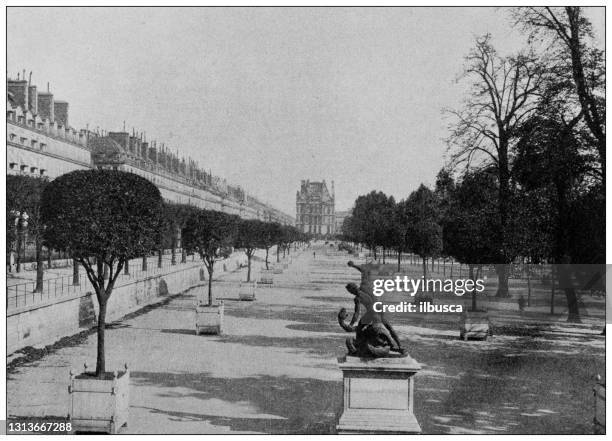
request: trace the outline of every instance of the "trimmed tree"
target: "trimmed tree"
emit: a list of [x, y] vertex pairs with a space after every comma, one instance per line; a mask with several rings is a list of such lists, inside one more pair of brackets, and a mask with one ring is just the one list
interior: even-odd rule
[[[194, 206], [186, 204], [178, 204], [165, 202], [164, 205], [164, 220], [166, 240], [171, 249], [171, 261], [172, 265], [176, 264], [176, 257], [175, 252], [177, 244], [178, 234], [182, 234], [182, 230], [185, 226], [188, 218], [190, 217], [192, 213], [198, 210], [198, 208]], [[181, 263], [186, 263], [186, 254], [185, 247], [181, 245]]]
[[353, 209], [352, 222], [354, 231], [359, 235], [359, 242], [366, 244], [369, 249], [373, 252], [375, 261], [377, 259], [377, 246], [388, 246], [389, 242], [391, 220], [393, 216], [393, 208], [395, 204], [393, 197], [388, 197], [385, 193], [373, 191], [366, 195], [362, 195], [357, 198]]
[[248, 261], [247, 282], [250, 282], [252, 257], [257, 248], [261, 247], [261, 239], [265, 226], [265, 225], [262, 221], [255, 219], [248, 219], [246, 220], [239, 220], [236, 232], [236, 240], [235, 244], [236, 248], [240, 248], [244, 249]]
[[407, 200], [402, 200], [395, 205], [392, 221], [392, 233], [393, 243], [392, 247], [397, 251], [397, 272], [401, 271], [401, 254], [409, 250], [408, 231], [410, 226], [411, 218], [410, 208]]
[[[475, 280], [474, 268], [488, 263], [495, 262], [498, 256], [499, 244], [494, 240], [498, 237], [497, 232], [500, 227], [497, 214], [497, 184], [494, 172], [485, 170], [466, 174], [461, 182], [452, 190], [449, 207], [443, 220], [444, 234], [444, 248], [447, 253], [459, 261], [468, 265], [470, 280]], [[477, 307], [476, 290], [472, 294], [472, 310], [476, 311]]]
[[228, 257], [231, 252], [231, 248], [234, 243], [236, 234], [236, 230], [240, 217], [213, 210], [198, 210], [192, 212], [188, 218], [183, 229], [183, 246], [190, 252], [197, 252], [203, 261], [208, 272], [208, 306], [213, 306], [212, 283], [215, 262]]
[[[160, 239], [160, 221], [162, 210], [162, 198], [156, 186], [140, 176], [128, 172], [105, 170], [87, 170], [68, 173], [50, 182], [43, 192], [42, 218], [46, 227], [44, 237], [51, 248], [67, 251], [83, 267], [95, 291], [99, 307], [97, 336], [98, 340], [97, 353], [96, 376], [102, 378], [105, 371], [105, 359], [104, 340], [106, 308], [116, 281], [123, 267], [128, 260], [145, 254], [156, 247]], [[105, 267], [108, 268], [108, 278], [104, 277]]]
[[422, 258], [424, 280], [427, 281], [427, 258], [438, 255], [442, 249], [442, 229], [438, 222], [438, 210], [436, 197], [430, 189], [422, 184], [418, 190], [414, 191], [407, 200], [405, 209], [412, 217], [406, 232], [407, 241], [411, 250]]
[[271, 223], [266, 223], [264, 229], [262, 236], [262, 243], [261, 241], [262, 248], [264, 248], [266, 252], [265, 265], [266, 263], [266, 270], [270, 269], [269, 268], [269, 252], [270, 248], [276, 244], [281, 233], [282, 226], [278, 223], [275, 222]]
[[[8, 175], [6, 178], [6, 198], [7, 210], [10, 210], [10, 215], [7, 219], [7, 229], [11, 229], [12, 233], [7, 239], [16, 239], [20, 244], [24, 234], [14, 233], [15, 221], [19, 222], [23, 222], [20, 216], [27, 215], [27, 232], [30, 237], [34, 239], [35, 245], [37, 272], [34, 292], [42, 292], [44, 271], [43, 266], [43, 241], [44, 223], [41, 217], [41, 206], [42, 194], [49, 181], [45, 178], [37, 178], [20, 175]], [[18, 255], [17, 258], [19, 263], [22, 256]], [[20, 246], [17, 246], [18, 254], [20, 254]], [[24, 231], [24, 226], [20, 226], [20, 230]], [[11, 219], [12, 221], [11, 225], [8, 224]]]

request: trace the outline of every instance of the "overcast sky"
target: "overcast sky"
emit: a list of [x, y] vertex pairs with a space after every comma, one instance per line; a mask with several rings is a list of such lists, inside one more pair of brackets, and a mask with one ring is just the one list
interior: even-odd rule
[[[337, 211], [350, 208], [357, 196], [377, 188], [402, 200], [422, 182], [433, 185], [436, 173], [444, 165], [447, 131], [441, 108], [458, 107], [466, 87], [454, 81], [476, 36], [491, 32], [494, 45], [504, 53], [524, 45], [524, 37], [511, 27], [506, 10], [490, 8], [173, 8], [8, 8], [8, 72], [13, 78], [19, 70], [33, 71], [33, 83], [43, 89], [49, 81], [56, 98], [70, 102], [70, 124], [77, 128], [91, 127], [114, 131], [121, 130], [125, 119], [127, 129], [147, 132], [147, 136], [199, 161], [201, 165], [294, 216], [295, 195], [301, 179], [335, 181]], [[603, 7], [589, 12], [601, 40], [604, 27]]]

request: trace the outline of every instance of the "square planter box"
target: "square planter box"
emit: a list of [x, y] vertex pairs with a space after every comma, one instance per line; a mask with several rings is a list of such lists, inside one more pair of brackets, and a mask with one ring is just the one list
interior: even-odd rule
[[210, 306], [206, 305], [197, 305], [195, 310], [196, 316], [196, 336], [202, 333], [207, 334], [215, 334], [222, 335], [224, 306], [222, 301], [219, 304]]
[[75, 375], [70, 371], [70, 385], [68, 389], [70, 396], [70, 413], [69, 418], [74, 432], [100, 432], [114, 434], [123, 426], [127, 426], [129, 402], [129, 371], [126, 364], [124, 372], [107, 372], [103, 379], [96, 378], [93, 372], [85, 372], [79, 375]]
[[261, 284], [268, 285], [272, 285], [273, 283], [273, 271], [271, 270], [262, 269], [260, 277], [258, 283]]
[[282, 274], [283, 272], [283, 266], [280, 264], [276, 264], [278, 265], [275, 265], [272, 272], [274, 273], [272, 274]]
[[459, 325], [460, 331], [460, 338], [466, 340], [469, 338], [473, 338], [486, 340], [486, 339], [490, 333], [490, 323], [487, 311], [464, 311], [461, 316]]
[[252, 282], [244, 282], [240, 284], [239, 291], [239, 299], [242, 301], [251, 301], [255, 300], [255, 290], [256, 284]]

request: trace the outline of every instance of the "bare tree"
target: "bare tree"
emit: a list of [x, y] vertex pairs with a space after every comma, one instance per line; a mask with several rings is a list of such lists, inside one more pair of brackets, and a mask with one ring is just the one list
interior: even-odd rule
[[491, 38], [488, 34], [477, 39], [475, 46], [466, 58], [466, 64], [462, 79], [471, 81], [471, 91], [461, 110], [447, 110], [454, 118], [448, 143], [452, 153], [451, 162], [452, 167], [463, 165], [468, 169], [474, 165], [493, 166], [496, 171], [499, 182], [498, 207], [500, 219], [500, 237], [498, 241], [501, 245], [498, 258], [498, 267], [499, 283], [498, 296], [508, 296], [508, 274], [507, 265], [513, 258], [509, 244], [508, 229], [508, 220], [511, 195], [510, 187], [511, 157], [511, 150], [516, 139], [516, 132], [521, 123], [536, 111], [538, 100], [538, 96], [545, 78], [545, 70], [532, 53], [521, 53], [511, 56], [503, 57], [498, 54], [491, 43]]
[[571, 77], [576, 95], [586, 124], [595, 140], [602, 169], [605, 177], [605, 69], [603, 51], [586, 44], [593, 36], [591, 23], [583, 14], [581, 8], [569, 6], [560, 8], [546, 7], [526, 7], [514, 9], [513, 16], [515, 23], [528, 31], [531, 43], [539, 36], [547, 36], [551, 44], [546, 47], [547, 51], [555, 56], [562, 68], [556, 71], [559, 75]]

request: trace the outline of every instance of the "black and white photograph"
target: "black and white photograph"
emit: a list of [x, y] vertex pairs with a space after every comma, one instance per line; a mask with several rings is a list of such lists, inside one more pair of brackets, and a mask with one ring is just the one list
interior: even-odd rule
[[612, 276], [606, 257], [606, 6], [601, 0], [589, 5], [387, 5], [267, 5], [145, 4], [9, 4], [5, 6], [6, 120], [4, 210], [5, 350], [6, 361], [1, 435], [486, 435], [606, 435], [606, 279]]

